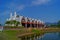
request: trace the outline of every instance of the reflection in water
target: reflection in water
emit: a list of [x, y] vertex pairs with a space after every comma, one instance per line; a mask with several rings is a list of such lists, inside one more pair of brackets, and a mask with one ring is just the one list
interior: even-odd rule
[[19, 37], [19, 40], [38, 40], [40, 38], [40, 34], [36, 35], [37, 34], [31, 34], [33, 35], [25, 36]]
[[39, 39], [40, 40], [60, 40], [60, 33], [56, 32], [57, 33], [47, 33], [43, 35], [44, 36]]
[[60, 31], [58, 35], [60, 38]]
[[39, 36], [41, 35], [36, 36], [38, 35], [26, 36], [28, 37], [23, 37], [19, 40], [60, 40], [60, 32], [55, 32], [53, 33], [44, 33], [46, 34]]

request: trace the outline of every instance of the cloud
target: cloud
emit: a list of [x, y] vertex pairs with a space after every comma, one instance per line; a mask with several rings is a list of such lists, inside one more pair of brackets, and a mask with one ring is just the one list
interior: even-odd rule
[[[7, 5], [6, 7], [8, 8], [12, 11], [20, 11], [27, 7], [34, 6], [35, 5], [39, 5], [44, 4], [50, 1], [51, 0], [33, 0], [29, 3], [31, 4], [28, 3], [26, 4], [21, 4], [19, 1], [19, 0], [17, 1], [19, 2], [13, 1], [8, 4]], [[28, 4], [29, 4], [29, 5], [26, 5]]]
[[23, 10], [25, 7], [25, 5], [20, 5], [15, 8], [18, 10]]
[[47, 3], [51, 1], [52, 0], [34, 0], [33, 2], [32, 0], [32, 5], [39, 5]]
[[19, 4], [12, 2], [8, 4], [7, 5], [6, 7], [10, 9], [12, 11], [19, 11], [24, 9], [25, 7], [25, 5], [23, 4]]

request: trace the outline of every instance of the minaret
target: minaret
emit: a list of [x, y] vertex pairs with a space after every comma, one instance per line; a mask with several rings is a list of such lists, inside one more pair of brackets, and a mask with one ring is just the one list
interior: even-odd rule
[[16, 16], [17, 16], [15, 11], [14, 14], [13, 20], [16, 20]]
[[12, 19], [12, 13], [10, 13], [10, 19]]
[[16, 11], [14, 14], [15, 19], [17, 15], [16, 16]]

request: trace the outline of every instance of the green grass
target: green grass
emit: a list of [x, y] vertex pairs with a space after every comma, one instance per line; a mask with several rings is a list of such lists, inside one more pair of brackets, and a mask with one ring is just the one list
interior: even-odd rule
[[39, 29], [34, 29], [31, 31], [37, 35], [38, 35], [41, 34], [39, 35], [44, 34], [44, 31], [38, 30]]
[[17, 30], [5, 30], [2, 32], [0, 32], [0, 40], [17, 40], [18, 39], [17, 36]]
[[40, 33], [40, 31], [38, 30], [33, 29], [32, 32], [36, 33]]
[[25, 29], [17, 30], [4, 30], [1, 32], [0, 33], [0, 40], [18, 40], [18, 35], [24, 34], [27, 33], [35, 33], [32, 35], [36, 34], [39, 35], [39, 36], [44, 34], [46, 32], [56, 32], [60, 30], [60, 28], [49, 28], [45, 29], [47, 28], [40, 30], [42, 29], [34, 29], [34, 28], [30, 30], [29, 29]]
[[3, 32], [0, 32], [0, 40], [18, 40], [18, 35], [24, 34], [26, 33], [30, 33], [41, 34], [39, 33], [43, 34], [42, 33], [40, 30], [36, 29], [32, 29], [32, 31], [31, 32], [25, 29], [21, 29], [23, 30], [3, 30]]

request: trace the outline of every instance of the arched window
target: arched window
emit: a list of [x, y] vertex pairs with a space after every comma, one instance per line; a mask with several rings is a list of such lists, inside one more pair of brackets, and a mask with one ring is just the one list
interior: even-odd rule
[[40, 27], [40, 22], [38, 22], [38, 27]]
[[25, 22], [26, 24], [25, 17], [23, 17], [21, 21], [22, 26], [26, 27], [25, 26]]
[[27, 18], [27, 22], [30, 22], [29, 18]]
[[37, 24], [37, 21], [35, 21], [35, 24]]
[[34, 23], [34, 20], [32, 20], [32, 23]]
[[23, 24], [25, 21], [25, 17], [23, 17], [21, 21]]
[[28, 17], [27, 20], [27, 27], [30, 27], [30, 21]]
[[32, 27], [34, 27], [34, 20], [32, 20]]
[[35, 21], [35, 27], [37, 27], [37, 21]]

